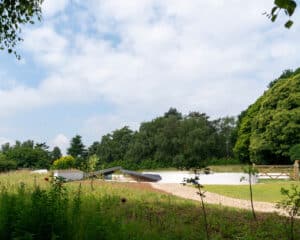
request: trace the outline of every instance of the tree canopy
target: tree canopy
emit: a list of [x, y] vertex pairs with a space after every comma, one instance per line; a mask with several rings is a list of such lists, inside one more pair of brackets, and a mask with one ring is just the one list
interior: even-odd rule
[[82, 137], [80, 135], [76, 135], [76, 136], [72, 138], [70, 142], [70, 146], [67, 150], [67, 153], [75, 159], [76, 166], [79, 168], [85, 168], [86, 163], [87, 159], [87, 154], [88, 154], [86, 149], [85, 146], [82, 141]]
[[37, 20], [41, 20], [41, 6], [44, 0], [0, 0], [0, 50], [6, 50], [10, 53], [14, 53], [17, 58], [21, 58], [15, 49], [18, 42], [22, 41], [21, 32], [21, 26], [28, 23], [33, 24]]
[[100, 142], [94, 142], [89, 149], [90, 155], [95, 154], [100, 158], [99, 164], [118, 165], [128, 168], [146, 168], [169, 167], [185, 168], [200, 167], [206, 165], [214, 159], [229, 158], [233, 157], [232, 147], [235, 141], [233, 135], [235, 127], [235, 119], [232, 117], [227, 117], [215, 120], [210, 120], [206, 114], [197, 112], [192, 112], [185, 116], [180, 113], [174, 108], [170, 108], [167, 112], [151, 121], [141, 123], [140, 127], [138, 131], [133, 131], [126, 127], [113, 131], [113, 132], [103, 136]]
[[236, 155], [244, 162], [250, 161], [259, 163], [270, 164], [278, 164], [291, 163], [289, 151], [291, 147], [300, 142], [300, 68], [294, 72], [290, 70], [283, 73], [280, 78], [276, 79], [270, 84], [270, 88], [253, 104], [243, 113], [238, 126], [238, 132], [237, 141], [234, 148]]
[[13, 145], [8, 144], [10, 143], [3, 144], [1, 148], [1, 154], [0, 152], [2, 163], [6, 162], [8, 170], [8, 165], [12, 170], [14, 167], [25, 168], [49, 168], [53, 162], [53, 156], [54, 152], [50, 151], [48, 146], [44, 143], [36, 143], [32, 140], [28, 140], [23, 142], [18, 141]]
[[281, 9], [284, 13], [289, 19], [286, 21], [284, 26], [287, 28], [289, 28], [293, 25], [293, 21], [290, 19], [293, 15], [297, 7], [297, 4], [295, 0], [274, 0], [274, 5], [272, 8], [270, 13], [265, 15], [270, 18], [272, 22], [275, 22], [277, 18], [281, 11]]

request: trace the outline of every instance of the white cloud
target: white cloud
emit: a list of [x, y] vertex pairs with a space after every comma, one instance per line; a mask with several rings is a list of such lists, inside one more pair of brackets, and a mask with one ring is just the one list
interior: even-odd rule
[[[164, 113], [171, 105], [186, 113], [191, 110], [206, 112], [214, 117], [237, 114], [249, 105], [264, 91], [267, 84], [284, 69], [294, 67], [299, 60], [297, 53], [300, 49], [298, 42], [300, 35], [296, 30], [287, 31], [284, 27], [273, 24], [260, 13], [271, 9], [272, 1], [227, 1], [221, 0], [205, 1], [193, 0], [189, 1], [175, 0], [133, 0], [129, 1], [117, 0], [90, 0], [83, 2], [75, 2], [84, 6], [72, 9], [73, 16], [85, 16], [81, 19], [72, 19], [72, 25], [80, 26], [83, 31], [70, 30], [66, 25], [62, 30], [56, 23], [45, 21], [44, 25], [26, 32], [24, 46], [33, 56], [37, 65], [46, 69], [47, 75], [36, 87], [16, 86], [12, 89], [0, 91], [0, 97], [7, 100], [0, 103], [1, 114], [5, 112], [12, 113], [28, 109], [66, 103], [88, 103], [101, 99], [116, 107], [115, 112], [100, 116], [91, 116], [82, 126], [87, 135], [102, 134], [127, 124], [137, 125], [136, 122]], [[69, 15], [68, 11], [62, 12], [68, 1], [49, 1], [45, 2], [46, 15]]]
[[122, 112], [119, 112], [119, 115], [107, 114], [90, 116], [83, 124], [81, 131], [84, 136], [88, 136], [93, 139], [98, 141], [102, 140], [100, 138], [104, 135], [110, 133], [115, 130], [121, 128], [125, 126], [130, 126], [131, 129], [136, 130], [137, 130], [140, 124], [140, 123], [137, 119], [133, 119], [133, 118], [132, 114], [126, 114], [126, 111]]
[[69, 140], [64, 134], [60, 133], [59, 135], [58, 133], [50, 143], [50, 145], [52, 148], [56, 146], [58, 146], [61, 150], [63, 154], [66, 154], [66, 151], [69, 146]]
[[41, 106], [44, 103], [41, 101], [41, 97], [39, 93], [36, 89], [29, 88], [21, 86], [17, 86], [17, 87], [7, 90], [0, 90], [0, 99], [2, 99], [2, 101], [0, 101], [0, 116], [5, 116], [16, 113], [19, 111], [27, 110], [33, 108]]
[[64, 10], [67, 5], [69, 1], [70, 0], [45, 0], [43, 3], [42, 7], [42, 11], [43, 15], [47, 17], [51, 17], [60, 12]]
[[67, 56], [65, 55], [68, 43], [66, 39], [55, 31], [52, 27], [48, 26], [44, 26], [39, 28], [31, 30], [26, 30], [24, 40], [24, 47], [28, 50], [32, 52], [34, 57], [36, 58], [37, 62], [40, 62], [44, 64], [48, 67], [54, 67], [58, 68], [62, 66], [65, 61]]

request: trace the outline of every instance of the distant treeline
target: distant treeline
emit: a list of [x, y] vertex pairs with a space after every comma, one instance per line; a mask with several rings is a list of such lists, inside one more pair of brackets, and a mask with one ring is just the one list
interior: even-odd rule
[[[157, 168], [170, 167], [183, 168], [200, 167], [217, 161], [217, 159], [229, 159], [233, 157], [232, 149], [236, 140], [236, 125], [234, 117], [227, 117], [215, 120], [209, 120], [209, 118], [205, 113], [191, 112], [185, 117], [174, 108], [170, 108], [164, 115], [149, 122], [142, 123], [138, 131], [134, 131], [126, 126], [113, 132], [103, 136], [100, 142], [94, 142], [90, 147], [85, 147], [82, 141], [82, 137], [78, 135], [71, 140], [67, 153], [75, 158], [77, 167], [82, 167], [90, 156], [96, 155], [99, 159], [97, 168], [115, 165], [121, 165], [130, 169], [145, 168]], [[51, 152], [45, 143], [34, 143], [31, 139], [22, 143], [17, 141], [15, 145], [6, 144], [2, 145], [0, 157], [0, 169], [5, 170], [13, 167], [24, 168], [48, 168], [52, 166], [53, 161], [61, 157], [61, 150], [56, 146]]]
[[58, 147], [54, 147], [54, 148], [51, 152], [48, 146], [44, 143], [36, 143], [32, 140], [28, 140], [23, 142], [17, 141], [13, 146], [8, 143], [2, 145], [0, 155], [0, 171], [4, 171], [12, 169], [21, 168], [50, 168], [54, 160], [58, 159], [62, 156], [61, 151]]

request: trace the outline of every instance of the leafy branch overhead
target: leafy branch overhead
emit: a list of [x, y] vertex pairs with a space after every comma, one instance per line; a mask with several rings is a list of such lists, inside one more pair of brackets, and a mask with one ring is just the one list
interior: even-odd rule
[[275, 6], [272, 8], [270, 13], [268, 14], [266, 14], [268, 18], [270, 18], [272, 22], [275, 22], [278, 16], [282, 9], [286, 16], [288, 16], [289, 20], [285, 22], [285, 25], [283, 25], [287, 28], [290, 28], [293, 24], [294, 22], [290, 19], [294, 13], [297, 7], [297, 5], [296, 1], [292, 0], [275, 0], [274, 3]]
[[41, 14], [41, 6], [44, 0], [0, 0], [0, 50], [6, 50], [10, 53], [13, 53], [20, 60], [20, 56], [15, 49], [18, 43], [24, 39], [20, 36], [21, 32], [21, 25], [28, 24], [26, 23], [34, 24], [35, 20], [41, 20], [42, 15]]

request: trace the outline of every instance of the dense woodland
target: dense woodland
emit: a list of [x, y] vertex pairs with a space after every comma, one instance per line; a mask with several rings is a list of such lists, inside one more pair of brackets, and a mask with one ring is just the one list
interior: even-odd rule
[[0, 156], [0, 171], [17, 168], [51, 168], [55, 160], [59, 159], [63, 160], [63, 167], [76, 167], [86, 170], [91, 160], [96, 164], [96, 168], [101, 168], [118, 165], [131, 169], [148, 168], [164, 168], [173, 167], [181, 169], [186, 169], [214, 164], [239, 163], [278, 164], [290, 164], [295, 159], [300, 158], [300, 68], [295, 71], [287, 70], [277, 79], [271, 82], [264, 94], [237, 117], [224, 117], [219, 119], [211, 120], [209, 116], [200, 112], [191, 112], [184, 116], [174, 108], [170, 108], [167, 112], [151, 121], [141, 123], [140, 128], [136, 131], [131, 130], [127, 125], [123, 127], [105, 135], [90, 146], [84, 146], [81, 136], [77, 135], [71, 139], [67, 154], [73, 157], [63, 158], [60, 150], [57, 146], [52, 150], [44, 143], [35, 143], [31, 140], [23, 142], [17, 141], [14, 145], [6, 144], [2, 145]]

